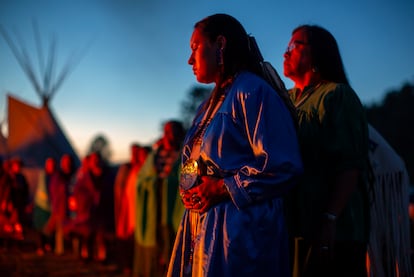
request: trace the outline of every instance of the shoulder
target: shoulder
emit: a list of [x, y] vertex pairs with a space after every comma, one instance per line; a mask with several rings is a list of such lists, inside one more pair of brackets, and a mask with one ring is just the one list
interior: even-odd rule
[[239, 73], [234, 82], [234, 86], [238, 87], [251, 88], [255, 88], [259, 86], [270, 87], [265, 80], [253, 73], [246, 71], [244, 71]]
[[354, 90], [350, 85], [342, 83], [327, 82], [321, 85], [317, 90], [320, 95], [325, 98], [325, 103], [339, 103], [337, 102], [343, 103], [356, 104], [360, 105], [361, 104], [358, 96]]
[[239, 73], [233, 84], [230, 88], [228, 93], [236, 97], [244, 96], [245, 97], [253, 97], [251, 96], [261, 97], [268, 94], [271, 95], [275, 95], [276, 93], [274, 90], [265, 80], [253, 73], [244, 71]]
[[341, 95], [346, 96], [356, 94], [353, 88], [349, 85], [344, 83], [326, 82], [321, 84], [317, 90], [325, 94], [330, 95]]

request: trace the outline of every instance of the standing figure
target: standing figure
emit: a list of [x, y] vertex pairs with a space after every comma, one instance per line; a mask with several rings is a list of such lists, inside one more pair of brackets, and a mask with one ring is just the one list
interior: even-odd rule
[[292, 249], [295, 248], [295, 276], [366, 276], [365, 261], [369, 231], [368, 179], [369, 175], [368, 144], [368, 126], [363, 107], [357, 95], [348, 82], [336, 40], [329, 31], [319, 26], [305, 25], [296, 28], [293, 32], [284, 56], [284, 74], [294, 82], [294, 87], [290, 91], [290, 96], [297, 109], [299, 124], [298, 134], [305, 172], [298, 186], [289, 194], [287, 204], [288, 219], [292, 241]]
[[50, 157], [45, 160], [44, 170], [40, 172], [37, 185], [34, 196], [33, 219], [33, 225], [34, 229], [38, 232], [37, 251], [37, 255], [43, 255], [45, 250], [50, 252], [51, 246], [50, 237], [43, 233], [43, 229], [50, 217], [51, 211], [49, 195], [49, 189], [52, 176], [56, 172], [57, 168], [56, 160]]
[[69, 197], [69, 207], [72, 214], [73, 214], [66, 223], [64, 230], [65, 235], [72, 237], [73, 241], [75, 241], [75, 254], [79, 254], [82, 260], [89, 260], [91, 253], [91, 240], [93, 229], [91, 219], [93, 210], [95, 210], [98, 204], [100, 195], [98, 191], [93, 184], [91, 176], [91, 159], [92, 155], [88, 154], [83, 158], [81, 166], [76, 173], [74, 182], [71, 193]]
[[18, 211], [12, 198], [13, 192], [12, 179], [10, 173], [9, 162], [7, 159], [6, 161], [0, 160], [0, 239], [6, 248], [9, 247], [9, 242], [16, 239], [20, 240], [23, 239], [22, 227], [18, 215]]
[[170, 262], [167, 276], [290, 276], [288, 261], [288, 239], [284, 215], [282, 196], [292, 188], [302, 171], [302, 166], [293, 116], [284, 86], [280, 83], [273, 87], [267, 77], [262, 57], [253, 37], [249, 36], [242, 25], [234, 17], [224, 14], [213, 14], [196, 23], [190, 40], [191, 54], [188, 62], [192, 67], [197, 80], [202, 83], [215, 83], [215, 87], [210, 96], [200, 107], [184, 141], [180, 186], [183, 203], [186, 209], [179, 228]]
[[30, 205], [30, 200], [29, 185], [25, 176], [22, 171], [23, 161], [19, 158], [15, 158], [10, 160], [10, 164], [9, 173], [11, 185], [11, 199], [15, 208], [17, 212], [17, 216], [19, 224], [15, 225], [15, 232], [19, 233], [20, 232], [24, 235], [28, 228], [30, 223], [29, 214]]
[[173, 242], [173, 236], [174, 230], [171, 224], [172, 210], [172, 205], [176, 203], [178, 186], [172, 187], [168, 179], [176, 162], [180, 157], [180, 152], [182, 143], [185, 133], [182, 123], [174, 120], [170, 120], [164, 124], [164, 132], [162, 138], [154, 145], [154, 149], [149, 154], [138, 175], [136, 206], [135, 246], [134, 253], [133, 276], [150, 277], [164, 276], [170, 255]]
[[73, 235], [79, 238], [80, 242], [80, 254], [82, 259], [87, 260], [93, 259], [99, 262], [105, 262], [107, 258], [107, 235], [114, 221], [113, 216], [113, 180], [110, 170], [98, 152], [94, 152], [89, 154], [85, 161], [87, 161], [86, 169], [82, 169], [77, 176], [78, 177], [73, 188], [71, 200], [76, 216], [69, 221], [65, 228], [65, 233]]
[[114, 186], [115, 230], [115, 234], [117, 246], [117, 260], [120, 267], [126, 272], [130, 272], [132, 269], [134, 242], [134, 237], [136, 214], [136, 187], [138, 174], [148, 154], [148, 152], [146, 148], [135, 143], [130, 146], [130, 161], [120, 166], [117, 173]]
[[49, 190], [49, 194], [51, 209], [51, 215], [44, 229], [47, 235], [54, 235], [55, 239], [54, 244], [54, 253], [57, 255], [63, 255], [65, 250], [64, 248], [65, 242], [63, 227], [68, 215], [68, 190], [73, 180], [75, 169], [73, 158], [68, 154], [63, 154], [60, 160], [60, 170], [53, 175], [50, 182]]

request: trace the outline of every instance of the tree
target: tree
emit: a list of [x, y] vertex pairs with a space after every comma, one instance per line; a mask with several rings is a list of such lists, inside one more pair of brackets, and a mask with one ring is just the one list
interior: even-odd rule
[[193, 119], [199, 106], [210, 94], [212, 89], [211, 87], [199, 86], [194, 86], [193, 88], [188, 91], [187, 97], [181, 104], [181, 109], [182, 121], [185, 128], [188, 129], [191, 125]]
[[412, 181], [414, 177], [414, 148], [413, 144], [414, 140], [414, 108], [414, 84], [406, 84], [398, 91], [391, 91], [386, 94], [381, 104], [374, 104], [370, 107], [366, 107], [367, 118], [370, 123], [388, 142], [401, 157], [404, 161], [410, 177]]

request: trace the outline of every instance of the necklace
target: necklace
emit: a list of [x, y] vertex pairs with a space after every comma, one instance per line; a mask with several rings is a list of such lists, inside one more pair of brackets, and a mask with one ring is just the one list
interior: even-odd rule
[[[190, 157], [183, 166], [181, 175], [180, 186], [185, 189], [189, 189], [195, 184], [198, 177], [198, 170], [197, 162], [200, 154], [202, 139], [206, 130], [223, 102], [226, 94], [224, 91], [227, 86], [231, 84], [234, 78], [229, 78], [213, 91], [204, 115], [192, 139], [192, 149]], [[192, 269], [195, 245], [197, 237], [200, 218], [199, 212], [194, 210], [189, 210], [189, 224], [191, 242], [190, 243], [190, 251], [187, 263], [184, 268], [184, 272], [185, 276], [192, 276]], [[194, 183], [190, 185], [184, 180], [194, 180]], [[191, 177], [192, 174], [196, 175], [197, 177]]]

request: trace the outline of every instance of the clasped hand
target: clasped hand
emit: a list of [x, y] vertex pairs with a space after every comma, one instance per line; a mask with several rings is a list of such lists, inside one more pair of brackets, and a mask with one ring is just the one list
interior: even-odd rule
[[201, 176], [199, 180], [199, 184], [193, 187], [188, 190], [180, 190], [180, 194], [183, 203], [186, 209], [190, 209], [199, 211], [199, 213], [203, 213], [218, 203], [230, 198], [229, 197], [229, 194], [224, 184], [224, 180], [223, 179], [210, 176]]

